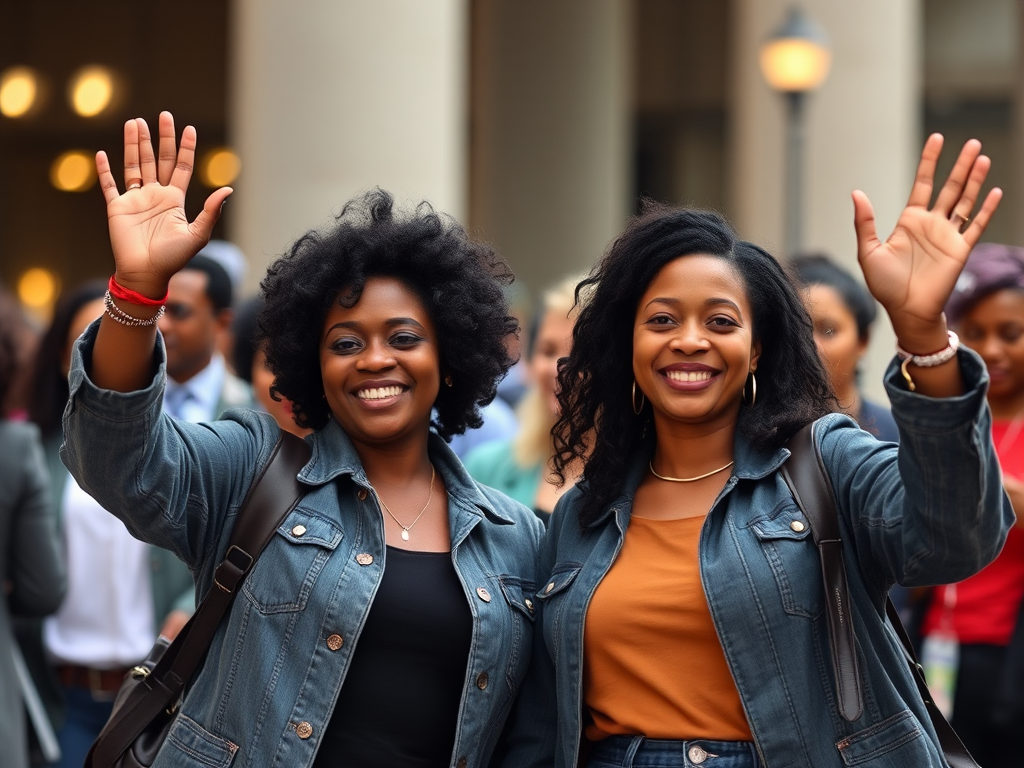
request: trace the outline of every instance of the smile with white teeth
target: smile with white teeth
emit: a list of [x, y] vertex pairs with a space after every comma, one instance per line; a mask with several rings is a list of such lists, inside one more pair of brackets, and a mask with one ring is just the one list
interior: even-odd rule
[[711, 371], [679, 371], [673, 370], [666, 373], [667, 378], [674, 381], [685, 382], [697, 382], [709, 380], [713, 375]]
[[390, 397], [398, 396], [402, 391], [402, 387], [396, 385], [385, 387], [362, 389], [357, 392], [357, 398], [365, 400], [378, 400]]

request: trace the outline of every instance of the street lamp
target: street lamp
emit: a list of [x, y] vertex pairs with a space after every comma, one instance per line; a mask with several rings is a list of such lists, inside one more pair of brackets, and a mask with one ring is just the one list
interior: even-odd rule
[[786, 216], [785, 225], [785, 246], [788, 256], [797, 253], [802, 249], [803, 179], [804, 109], [807, 93], [818, 88], [827, 77], [831, 61], [831, 54], [824, 31], [798, 7], [792, 7], [782, 25], [763, 45], [760, 52], [760, 64], [763, 75], [770, 87], [783, 94], [787, 103]]

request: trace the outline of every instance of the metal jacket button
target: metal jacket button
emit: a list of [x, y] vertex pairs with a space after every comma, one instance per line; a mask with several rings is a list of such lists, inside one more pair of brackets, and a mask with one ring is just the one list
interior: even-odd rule
[[365, 488], [360, 488], [357, 492], [357, 497], [360, 501], [364, 501], [367, 497], [368, 493]]
[[292, 535], [299, 537], [303, 536], [307, 532], [307, 528], [303, 525], [299, 524], [294, 526], [291, 530]]
[[312, 735], [313, 731], [311, 724], [305, 721], [299, 722], [296, 727], [296, 733], [300, 739], [307, 739]]
[[489, 591], [483, 587], [479, 587], [476, 591], [480, 599], [486, 602], [490, 602], [491, 598]]
[[374, 559], [372, 555], [368, 553], [358, 553], [355, 558], [357, 563], [363, 566], [369, 565], [373, 563]]
[[708, 758], [708, 753], [700, 747], [695, 745], [690, 747], [688, 751], [688, 756], [691, 762], [698, 764], [702, 763]]
[[481, 672], [476, 679], [476, 683], [477, 687], [481, 690], [485, 690], [487, 688], [489, 680], [488, 674], [485, 672]]
[[468, 764], [468, 761], [466, 757], [461, 757], [456, 764], [456, 768], [466, 768]]
[[545, 594], [549, 593], [553, 590], [555, 586], [555, 582], [553, 581], [549, 583], [548, 583], [545, 588]]
[[795, 532], [799, 533], [804, 531], [806, 526], [801, 520], [795, 520], [790, 523], [790, 528]]
[[526, 599], [525, 598], [524, 603], [528, 610], [532, 613], [534, 610], [534, 605], [531, 599]]
[[343, 646], [343, 638], [338, 634], [331, 634], [326, 641], [328, 648], [332, 651], [337, 651]]

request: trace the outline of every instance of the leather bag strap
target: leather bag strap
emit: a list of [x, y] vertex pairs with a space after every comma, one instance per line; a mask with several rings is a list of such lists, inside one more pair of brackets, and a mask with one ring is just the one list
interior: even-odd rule
[[[783, 477], [808, 520], [821, 557], [825, 591], [827, 596], [830, 642], [840, 696], [840, 709], [845, 719], [852, 720], [843, 709], [846, 699], [843, 692], [840, 670], [845, 669], [857, 674], [856, 651], [853, 639], [852, 612], [841, 607], [850, 605], [848, 584], [845, 573], [838, 527], [838, 518], [831, 486], [815, 435], [816, 422], [803, 426], [787, 443], [792, 454], [782, 467]], [[899, 641], [905, 658], [911, 670], [949, 768], [980, 768], [933, 701], [924, 676], [923, 667], [918, 661], [911, 642], [891, 600], [886, 597], [886, 615]], [[850, 638], [840, 645], [836, 643], [836, 634], [833, 622], [845, 617], [845, 631]], [[863, 698], [858, 675], [855, 687], [847, 689], [847, 694], [855, 690], [858, 701], [849, 711], [861, 713]], [[838, 546], [821, 547], [833, 536]], [[849, 656], [837, 662], [837, 656]], [[841, 571], [841, 579], [834, 578]]]
[[305, 491], [296, 476], [309, 459], [311, 449], [303, 440], [283, 430], [264, 469], [254, 481], [237, 515], [226, 555], [215, 571], [213, 584], [190, 619], [164, 653], [150, 674], [135, 688], [115, 713], [95, 745], [92, 760], [95, 765], [112, 765], [162, 710], [174, 710], [185, 687], [206, 654], [222, 618], [232, 602], [241, 583], [284, 518], [298, 503]]

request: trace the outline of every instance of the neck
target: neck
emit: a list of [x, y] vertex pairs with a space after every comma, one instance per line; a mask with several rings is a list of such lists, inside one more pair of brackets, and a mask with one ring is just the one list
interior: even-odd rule
[[1024, 413], [1024, 391], [1009, 396], [996, 398], [989, 395], [988, 402], [992, 415], [993, 419], [1003, 421], [1009, 421]]
[[674, 477], [694, 477], [719, 468], [733, 460], [735, 420], [724, 423], [694, 426], [656, 423], [657, 441], [652, 463], [658, 474]]
[[355, 444], [356, 450], [368, 479], [373, 486], [388, 486], [406, 488], [425, 477], [429, 480], [432, 471], [427, 449], [427, 435], [403, 441], [399, 444], [377, 445]]

